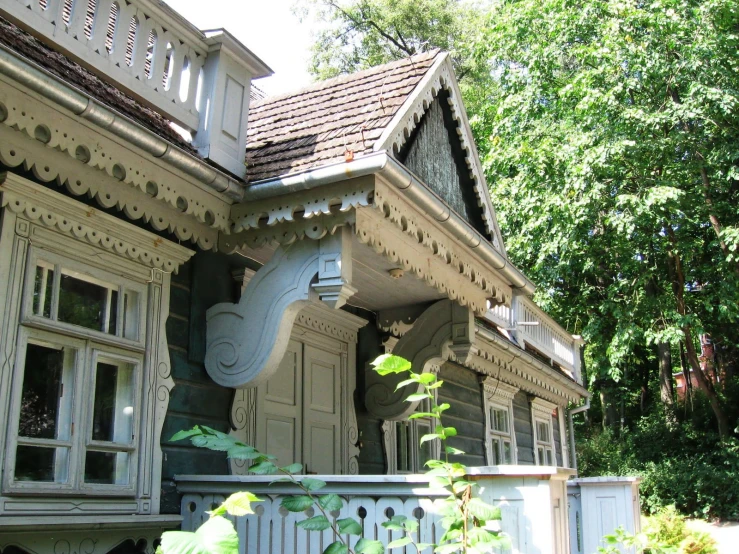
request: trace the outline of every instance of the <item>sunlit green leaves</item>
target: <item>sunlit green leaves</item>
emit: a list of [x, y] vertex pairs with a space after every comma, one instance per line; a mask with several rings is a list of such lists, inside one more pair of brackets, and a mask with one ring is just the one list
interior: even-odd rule
[[196, 532], [171, 531], [162, 534], [161, 547], [166, 554], [236, 554], [238, 550], [238, 537], [232, 523], [223, 517], [215, 516], [206, 521]]
[[323, 531], [329, 528], [330, 524], [325, 515], [319, 515], [308, 518], [297, 523], [298, 527], [305, 529], [309, 531]]

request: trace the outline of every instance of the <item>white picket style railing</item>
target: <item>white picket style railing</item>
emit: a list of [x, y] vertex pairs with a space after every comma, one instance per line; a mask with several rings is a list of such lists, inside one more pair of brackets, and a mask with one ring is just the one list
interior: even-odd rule
[[[275, 478], [256, 476], [176, 476], [177, 488], [181, 494], [182, 530], [195, 530], [209, 517], [207, 513], [234, 492], [248, 490], [265, 500], [252, 505], [255, 514], [233, 519], [238, 533], [240, 553], [259, 554], [319, 554], [336, 539], [332, 531], [308, 532], [297, 527], [296, 522], [314, 514], [313, 509], [297, 514], [289, 512], [279, 505], [283, 495], [300, 493], [295, 486], [283, 483], [269, 484]], [[470, 468], [470, 477], [480, 484], [480, 496], [487, 502], [500, 506], [502, 514], [501, 529], [511, 540], [510, 554], [569, 554], [568, 527], [566, 503], [566, 479], [575, 472], [564, 468], [525, 466], [496, 466], [483, 468]], [[330, 515], [335, 518], [353, 517], [363, 526], [363, 537], [387, 543], [401, 537], [400, 533], [386, 530], [381, 524], [394, 515], [404, 515], [419, 522], [418, 542], [436, 543], [443, 533], [435, 506], [446, 493], [442, 490], [429, 490], [427, 477], [420, 475], [369, 475], [365, 476], [316, 476], [328, 483], [318, 494], [337, 493], [345, 502], [343, 509]], [[416, 552], [412, 546], [391, 551], [400, 554]], [[353, 545], [359, 537], [345, 537]]]
[[571, 373], [577, 381], [581, 383], [579, 351], [579, 339], [570, 334], [531, 300], [524, 296], [514, 296], [510, 306], [500, 304], [488, 310], [487, 319], [494, 324], [507, 330], [513, 334], [522, 346], [526, 344], [534, 348]]
[[162, 113], [191, 131], [198, 130], [197, 94], [208, 49], [204, 35], [162, 2], [154, 0], [0, 0], [0, 11], [43, 40], [67, 53], [94, 72], [104, 74], [127, 92], [158, 109]]

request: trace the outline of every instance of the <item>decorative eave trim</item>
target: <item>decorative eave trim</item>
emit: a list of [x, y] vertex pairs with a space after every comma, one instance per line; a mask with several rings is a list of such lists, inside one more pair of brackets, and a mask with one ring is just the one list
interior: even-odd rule
[[549, 418], [557, 408], [557, 404], [549, 402], [541, 398], [533, 398], [531, 401], [531, 406], [533, 411], [535, 415], [540, 417]]
[[22, 167], [32, 171], [39, 180], [65, 186], [73, 196], [86, 195], [93, 198], [104, 208], [119, 208], [132, 220], [143, 219], [159, 231], [167, 230], [183, 241], [191, 240], [204, 249], [217, 248], [219, 232], [228, 234], [231, 199], [186, 176], [182, 172], [133, 145], [125, 145], [120, 139], [42, 98], [0, 76], [0, 162], [9, 167]]
[[480, 381], [486, 397], [491, 400], [495, 398], [507, 401], [512, 401], [514, 396], [520, 389], [493, 377], [487, 376], [481, 376]]
[[303, 308], [297, 317], [294, 324], [305, 328], [314, 330], [326, 335], [347, 343], [356, 343], [358, 338], [358, 330], [366, 325], [368, 321], [362, 318], [341, 310], [336, 310], [320, 304], [309, 304]]
[[180, 265], [190, 259], [194, 252], [120, 220], [112, 216], [91, 208], [45, 187], [11, 173], [0, 175], [1, 206], [36, 224], [49, 228], [73, 238], [126, 257], [149, 267], [176, 273]]
[[560, 406], [565, 406], [571, 402], [575, 403], [589, 396], [586, 389], [546, 366], [519, 348], [499, 337], [500, 341], [491, 333], [485, 329], [477, 326], [474, 346], [477, 351], [462, 365], [483, 375], [491, 377]]
[[418, 125], [441, 89], [450, 93], [449, 102], [453, 118], [457, 121], [459, 138], [463, 151], [466, 152], [465, 160], [470, 173], [479, 206], [482, 210], [487, 233], [492, 237], [494, 246], [502, 255], [506, 257], [505, 247], [489, 194], [486, 182], [462, 99], [449, 54], [442, 52], [401, 108], [397, 112], [373, 147], [375, 151], [386, 150], [396, 156]]

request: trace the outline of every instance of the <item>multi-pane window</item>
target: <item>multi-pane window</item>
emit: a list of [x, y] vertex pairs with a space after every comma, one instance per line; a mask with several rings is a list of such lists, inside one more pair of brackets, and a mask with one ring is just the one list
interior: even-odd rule
[[537, 420], [536, 421], [536, 439], [537, 457], [539, 465], [555, 465], [553, 450], [553, 443], [551, 429], [551, 421]]
[[492, 459], [492, 465], [507, 464], [513, 464], [513, 455], [509, 409], [500, 406], [492, 405], [489, 412], [490, 422], [490, 440]]
[[513, 421], [513, 398], [518, 389], [495, 379], [488, 377], [481, 381], [486, 413], [487, 461], [489, 465], [515, 464], [517, 461], [515, 435]]
[[[383, 426], [385, 437], [386, 452], [388, 460], [388, 473], [395, 474], [406, 474], [421, 473], [427, 470], [425, 463], [429, 460], [438, 458], [440, 449], [438, 441], [426, 441], [421, 445], [420, 440], [424, 435], [432, 433], [435, 427], [431, 418], [417, 418], [412, 420], [402, 421], [387, 421]], [[427, 399], [419, 403], [418, 412], [430, 412], [431, 402]]]
[[136, 441], [145, 339], [146, 286], [44, 251], [32, 248], [26, 278], [17, 353], [11, 416], [12, 446], [6, 461], [6, 487], [11, 490], [99, 491], [109, 493], [133, 494], [136, 480], [137, 456]]
[[557, 409], [557, 405], [539, 398], [532, 398], [531, 403], [534, 438], [535, 460], [538, 465], [548, 465], [553, 466], [557, 465], [554, 439], [553, 418]]

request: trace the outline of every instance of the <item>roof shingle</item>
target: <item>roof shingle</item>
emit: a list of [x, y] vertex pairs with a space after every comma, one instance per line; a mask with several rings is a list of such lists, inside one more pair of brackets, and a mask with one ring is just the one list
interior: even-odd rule
[[375, 142], [435, 61], [439, 51], [434, 50], [346, 76], [320, 82], [294, 93], [264, 99], [250, 106], [246, 158], [248, 181], [257, 181], [300, 172], [343, 159], [347, 149], [359, 155], [371, 152]]

